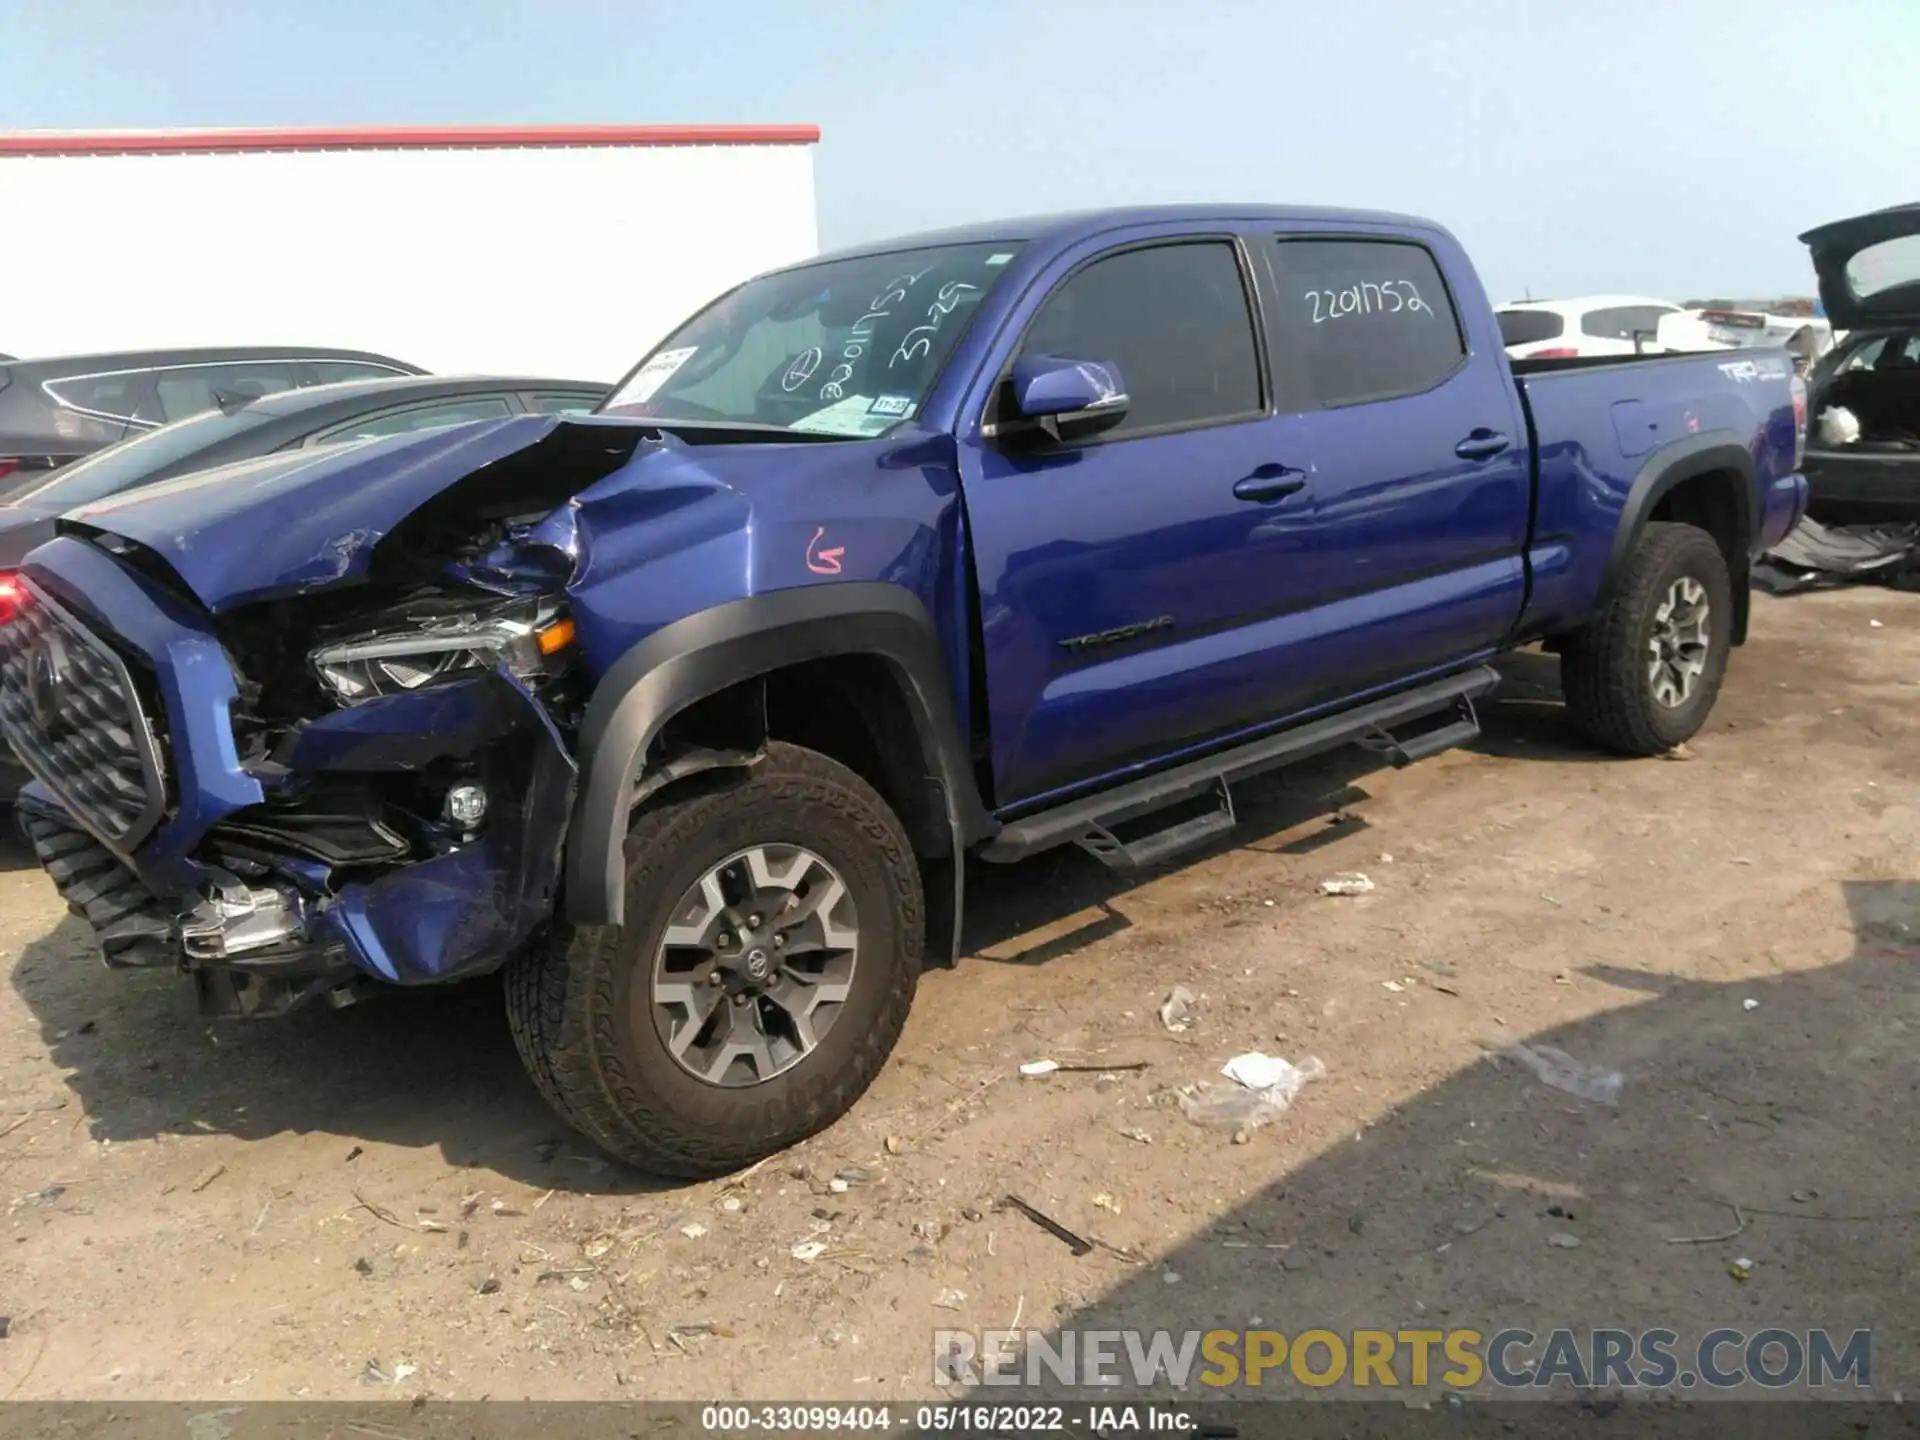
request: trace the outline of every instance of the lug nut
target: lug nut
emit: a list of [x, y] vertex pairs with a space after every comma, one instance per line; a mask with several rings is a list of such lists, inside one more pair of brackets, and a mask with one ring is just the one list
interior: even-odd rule
[[716, 936], [715, 943], [716, 948], [721, 949], [725, 949], [729, 947], [731, 943], [731, 938], [729, 934], [723, 931]]
[[757, 930], [763, 924], [763, 918], [760, 914], [756, 913], [748, 916], [748, 928]]
[[716, 987], [724, 985], [724, 978], [721, 972], [716, 969], [710, 973], [709, 984]]
[[785, 938], [784, 934], [775, 934], [772, 938], [772, 943], [775, 948], [783, 948], [785, 943]]

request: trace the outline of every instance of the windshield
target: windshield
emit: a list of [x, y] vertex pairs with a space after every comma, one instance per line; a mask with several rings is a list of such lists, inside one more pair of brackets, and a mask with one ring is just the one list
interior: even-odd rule
[[997, 242], [875, 254], [786, 270], [748, 282], [712, 305], [662, 343], [603, 405], [601, 413], [772, 427], [816, 435], [861, 438], [879, 435], [915, 415], [981, 301], [1019, 249], [1018, 243]]
[[262, 423], [262, 416], [245, 414], [227, 415], [214, 410], [122, 440], [62, 469], [46, 483], [14, 498], [11, 503], [50, 513], [68, 510], [148, 482], [161, 470], [211, 444]]

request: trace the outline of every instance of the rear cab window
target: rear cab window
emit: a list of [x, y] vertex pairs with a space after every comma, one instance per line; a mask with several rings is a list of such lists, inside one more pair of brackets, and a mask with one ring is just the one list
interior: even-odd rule
[[1565, 334], [1565, 318], [1557, 312], [1538, 309], [1510, 308], [1497, 311], [1496, 318], [1504, 346], [1529, 345], [1560, 338]]
[[1657, 306], [1612, 306], [1587, 311], [1581, 318], [1581, 333], [1591, 337], [1633, 342], [1637, 339], [1649, 343], [1655, 339], [1661, 317], [1674, 312]]
[[1468, 355], [1457, 311], [1432, 251], [1412, 239], [1279, 236], [1269, 252], [1278, 297], [1273, 318], [1277, 370], [1292, 372], [1303, 403], [1325, 408], [1389, 399], [1434, 389], [1462, 368]]

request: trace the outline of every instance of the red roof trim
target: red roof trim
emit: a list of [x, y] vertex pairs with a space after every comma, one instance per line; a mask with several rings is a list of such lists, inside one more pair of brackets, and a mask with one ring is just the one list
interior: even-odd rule
[[261, 128], [79, 132], [56, 131], [0, 133], [0, 155], [66, 156], [342, 149], [482, 148], [816, 144], [821, 139], [817, 125], [714, 124], [710, 125], [603, 125]]

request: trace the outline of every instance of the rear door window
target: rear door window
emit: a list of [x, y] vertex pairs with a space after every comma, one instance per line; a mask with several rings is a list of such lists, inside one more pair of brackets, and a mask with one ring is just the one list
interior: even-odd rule
[[1277, 369], [1298, 368], [1309, 402], [1329, 408], [1416, 393], [1437, 387], [1464, 364], [1466, 349], [1457, 313], [1434, 256], [1420, 243], [1369, 239], [1321, 239], [1281, 237], [1272, 252], [1278, 301], [1275, 324], [1280, 346]]
[[1260, 365], [1252, 315], [1236, 247], [1225, 240], [1175, 243], [1130, 250], [1098, 259], [1068, 277], [1048, 298], [1023, 339], [1020, 353], [1110, 362], [1117, 365], [1131, 401], [1126, 419], [1102, 435], [1101, 440], [1230, 420], [1263, 413]]
[[1565, 330], [1565, 318], [1555, 311], [1531, 309], [1508, 309], [1497, 312], [1496, 317], [1504, 347], [1539, 343], [1561, 337]]
[[325, 445], [372, 439], [510, 416], [514, 413], [508, 401], [500, 396], [478, 396], [420, 405], [359, 420], [320, 433], [306, 443], [313, 445]]
[[156, 380], [161, 417], [170, 422], [209, 410], [297, 387], [297, 362], [289, 360], [172, 367], [158, 372]]

